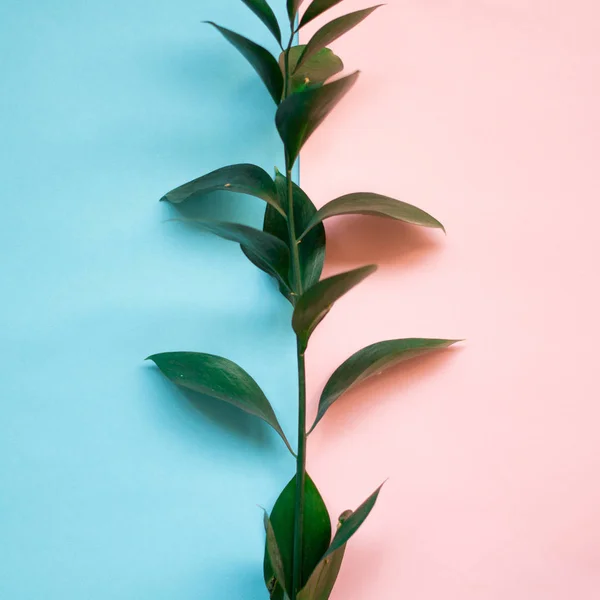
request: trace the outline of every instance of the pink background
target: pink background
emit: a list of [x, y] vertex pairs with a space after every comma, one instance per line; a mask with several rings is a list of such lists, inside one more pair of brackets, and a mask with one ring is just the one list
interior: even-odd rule
[[[449, 236], [376, 219], [350, 217], [327, 222], [329, 274], [375, 261], [381, 270], [337, 304], [315, 334], [309, 356], [311, 415], [321, 388], [334, 368], [355, 350], [380, 339], [415, 336], [468, 338], [460, 348], [406, 365], [342, 399], [311, 437], [309, 467], [335, 514], [358, 505], [383, 479], [390, 477], [376, 510], [351, 545], [334, 599], [503, 600], [597, 600], [600, 596], [600, 400], [596, 341], [599, 336], [598, 243], [600, 119], [600, 4], [591, 0], [393, 0], [334, 46], [350, 70], [363, 70], [357, 87], [304, 149], [301, 170], [302, 184], [318, 206], [343, 193], [364, 190], [390, 194], [428, 210], [446, 225]], [[347, 0], [329, 16], [363, 7], [366, 3]]]

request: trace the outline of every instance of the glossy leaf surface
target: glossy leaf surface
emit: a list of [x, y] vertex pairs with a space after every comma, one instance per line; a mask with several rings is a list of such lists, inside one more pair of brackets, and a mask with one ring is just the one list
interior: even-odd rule
[[276, 124], [281, 137], [284, 143], [290, 162], [294, 163], [303, 145], [351, 88], [357, 80], [359, 73], [357, 72], [318, 88], [311, 88], [292, 94], [280, 104], [276, 114]]
[[328, 10], [341, 2], [343, 0], [313, 0], [304, 13], [300, 22], [300, 27], [302, 27], [310, 22]]
[[284, 81], [278, 63], [274, 56], [266, 49], [245, 37], [235, 32], [220, 26], [213, 22], [207, 20], [207, 23], [215, 27], [248, 61], [253, 67], [263, 81], [276, 104], [280, 103], [282, 97]]
[[[290, 70], [293, 74], [291, 78], [291, 92], [294, 93], [301, 91], [309, 87], [322, 85], [330, 78], [343, 70], [344, 65], [341, 59], [337, 56], [328, 48], [324, 48], [305, 61], [301, 68], [294, 72], [296, 68], [298, 61], [306, 46], [304, 44], [290, 48], [289, 65]], [[280, 66], [283, 73], [285, 70], [285, 53], [281, 53], [279, 60]]]
[[[331, 525], [328, 512], [321, 496], [313, 481], [307, 473], [305, 483], [305, 497], [303, 527], [302, 577], [301, 587], [305, 585], [308, 578], [318, 564], [330, 545], [331, 537]], [[294, 525], [294, 510], [296, 498], [296, 477], [294, 476], [286, 486], [273, 507], [270, 518], [278, 544], [283, 563], [285, 580], [290, 586], [292, 581], [293, 559]], [[267, 587], [274, 576], [274, 569], [265, 553], [264, 574]], [[291, 591], [288, 586], [287, 592], [291, 596]]]
[[224, 191], [252, 195], [265, 201], [280, 213], [285, 216], [284, 209], [280, 206], [276, 188], [272, 179], [266, 171], [256, 165], [248, 164], [237, 164], [221, 168], [189, 182], [172, 190], [162, 197], [161, 200], [176, 204], [199, 198], [209, 193], [217, 191]]
[[298, 337], [303, 348], [305, 348], [312, 333], [316, 327], [326, 315], [336, 301], [371, 274], [378, 268], [374, 264], [339, 274], [319, 282], [307, 290], [299, 299], [294, 310], [292, 321], [292, 326]]
[[260, 230], [242, 224], [198, 219], [180, 219], [179, 221], [189, 223], [230, 241], [237, 242], [252, 253], [257, 265], [264, 271], [277, 279], [284, 288], [289, 289], [288, 276], [290, 268], [290, 256], [287, 244], [275, 236]]
[[242, 0], [242, 2], [252, 10], [261, 20], [271, 32], [279, 43], [281, 44], [281, 31], [276, 17], [272, 9], [266, 0]]
[[209, 354], [192, 352], [171, 352], [152, 355], [146, 360], [152, 360], [166, 377], [179, 386], [231, 404], [244, 411], [260, 418], [270, 425], [282, 438], [291, 452], [291, 448], [268, 400], [259, 386], [249, 374], [235, 363], [225, 358]]
[[379, 374], [407, 360], [449, 347], [457, 342], [456, 340], [417, 338], [409, 338], [384, 341], [373, 344], [358, 351], [338, 367], [326, 384], [321, 396], [317, 416], [313, 425], [311, 431], [323, 417], [328, 409], [338, 398], [358, 384], [372, 376]]
[[312, 219], [303, 235], [307, 233], [314, 226], [328, 218], [345, 215], [367, 215], [388, 218], [426, 227], [444, 229], [443, 225], [436, 219], [424, 211], [412, 205], [383, 195], [372, 193], [354, 193], [343, 196], [332, 201], [323, 206]]
[[297, 68], [312, 56], [355, 27], [382, 5], [378, 5], [368, 8], [353, 12], [335, 19], [318, 30], [309, 41], [305, 49], [298, 62]]

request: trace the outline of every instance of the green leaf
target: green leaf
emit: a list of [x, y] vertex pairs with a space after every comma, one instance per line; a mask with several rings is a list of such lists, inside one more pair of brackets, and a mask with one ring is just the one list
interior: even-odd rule
[[175, 219], [175, 220], [195, 225], [222, 238], [238, 243], [251, 252], [259, 268], [277, 279], [284, 288], [289, 290], [288, 276], [290, 267], [290, 256], [288, 246], [275, 236], [245, 225], [234, 223], [196, 219]]
[[[303, 587], [311, 574], [327, 550], [331, 540], [331, 525], [328, 512], [321, 496], [313, 481], [307, 473], [305, 481], [305, 500], [303, 526], [302, 574], [301, 586]], [[292, 581], [293, 561], [294, 531], [296, 488], [296, 477], [294, 476], [284, 489], [275, 504], [270, 517], [281, 555], [284, 569], [284, 578], [288, 585], [287, 593], [291, 596], [290, 586]], [[274, 570], [266, 551], [264, 566], [264, 575], [267, 586], [274, 576]]]
[[376, 265], [370, 265], [339, 274], [319, 282], [307, 290], [299, 299], [294, 310], [292, 321], [292, 326], [299, 339], [301, 346], [305, 348], [313, 331], [330, 310], [335, 302], [377, 269]]
[[313, 1], [306, 10], [300, 22], [300, 28], [304, 26], [319, 16], [323, 13], [341, 2], [343, 0], [313, 0]]
[[282, 40], [281, 35], [281, 31], [276, 17], [272, 9], [266, 0], [242, 0], [243, 3], [254, 12], [272, 33], [280, 45]]
[[457, 340], [413, 338], [383, 341], [373, 344], [358, 351], [339, 366], [329, 379], [322, 393], [319, 403], [318, 413], [314, 423], [311, 428], [311, 432], [332, 404], [343, 394], [371, 376], [379, 374], [407, 360], [449, 347], [458, 342]]
[[280, 103], [283, 91], [284, 81], [276, 59], [270, 52], [261, 46], [242, 36], [211, 21], [205, 22], [215, 27], [248, 61], [253, 67], [263, 81], [276, 104]]
[[[289, 58], [289, 69], [293, 74], [291, 78], [291, 92], [294, 93], [301, 91], [309, 87], [320, 86], [333, 76], [342, 71], [344, 66], [342, 60], [337, 56], [328, 48], [324, 48], [311, 57], [303, 64], [301, 68], [295, 71], [299, 59], [306, 46], [304, 45], [291, 47]], [[282, 52], [279, 59], [279, 63], [283, 73], [285, 70], [285, 52]]]
[[242, 410], [263, 420], [271, 426], [282, 438], [289, 450], [293, 452], [268, 400], [259, 386], [249, 374], [235, 363], [227, 359], [215, 355], [192, 352], [172, 352], [152, 355], [146, 360], [152, 360], [166, 377], [179, 386], [231, 404]]
[[273, 570], [276, 581], [285, 589], [287, 589], [284, 571], [283, 561], [281, 555], [272, 524], [266, 511], [264, 511], [264, 524], [266, 535], [266, 555]]
[[308, 225], [301, 238], [309, 232], [312, 227], [331, 217], [343, 215], [368, 215], [389, 218], [417, 225], [445, 230], [443, 225], [433, 217], [424, 211], [410, 204], [385, 196], [373, 193], [355, 193], [340, 197], [324, 205], [316, 214]]
[[172, 190], [162, 197], [160, 201], [166, 201], [177, 204], [190, 200], [194, 200], [214, 191], [224, 191], [251, 195], [265, 201], [285, 217], [285, 212], [279, 203], [277, 192], [273, 181], [267, 172], [257, 166], [249, 164], [237, 164], [224, 167], [202, 176]]
[[347, 32], [356, 26], [382, 5], [378, 5], [369, 8], [353, 12], [333, 20], [324, 26], [315, 33], [308, 43], [298, 62], [297, 69], [309, 58], [323, 48], [327, 46]]
[[304, 0], [287, 0], [287, 10], [290, 21], [292, 23], [295, 19], [300, 6]]
[[[335, 584], [343, 561], [346, 545], [344, 544], [327, 558], [319, 563], [311, 575], [306, 585], [298, 594], [298, 600], [328, 600]], [[339, 516], [338, 525], [338, 529], [342, 524], [352, 513], [352, 511], [346, 511]]]
[[283, 140], [290, 163], [294, 163], [303, 145], [356, 82], [359, 73], [357, 72], [318, 88], [311, 88], [292, 94], [279, 105], [276, 115], [276, 124], [282, 140]]

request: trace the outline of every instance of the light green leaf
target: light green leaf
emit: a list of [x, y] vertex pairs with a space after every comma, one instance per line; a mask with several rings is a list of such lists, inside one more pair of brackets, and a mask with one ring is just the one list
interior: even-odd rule
[[443, 225], [433, 217], [424, 211], [410, 204], [379, 194], [362, 192], [345, 195], [330, 202], [323, 206], [311, 220], [301, 238], [309, 232], [311, 228], [328, 218], [343, 215], [368, 215], [389, 218], [421, 226], [441, 229], [445, 231]]
[[343, 0], [313, 0], [313, 1], [306, 10], [300, 22], [300, 28], [313, 20], [329, 9], [338, 4]]
[[290, 256], [287, 244], [283, 243], [278, 237], [265, 232], [242, 224], [198, 219], [174, 219], [182, 222], [191, 224], [225, 239], [238, 243], [251, 252], [259, 268], [277, 279], [284, 288], [289, 290], [288, 276], [290, 264]]
[[215, 27], [248, 61], [253, 67], [263, 81], [276, 104], [280, 103], [282, 96], [284, 83], [283, 78], [276, 59], [270, 52], [261, 46], [243, 36], [223, 27], [222, 27], [211, 21], [207, 21], [205, 22]]
[[281, 46], [281, 31], [276, 17], [272, 9], [266, 0], [242, 0], [246, 6], [256, 14], [272, 33]]
[[311, 432], [332, 404], [343, 394], [370, 377], [381, 373], [407, 360], [449, 347], [459, 340], [416, 338], [406, 338], [379, 342], [362, 349], [354, 354], [338, 367], [326, 384], [320, 399], [317, 417], [311, 428]]
[[[306, 46], [304, 45], [291, 47], [289, 58], [289, 69], [293, 74], [291, 78], [291, 93], [301, 91], [309, 87], [320, 86], [330, 78], [343, 70], [343, 61], [328, 48], [324, 48], [305, 61], [301, 68], [295, 71], [299, 59]], [[285, 52], [282, 52], [278, 61], [283, 72], [285, 72]]]
[[301, 347], [305, 349], [311, 334], [317, 326], [330, 310], [336, 301], [371, 274], [378, 268], [374, 265], [370, 265], [339, 274], [319, 282], [307, 290], [299, 299], [294, 310], [292, 321], [292, 326], [298, 337]]
[[306, 60], [356, 26], [382, 5], [378, 5], [372, 7], [354, 12], [335, 19], [318, 30], [309, 41], [302, 55], [301, 55], [296, 68], [299, 68]]
[[263, 420], [271, 426], [282, 438], [289, 450], [293, 453], [290, 445], [276, 417], [271, 405], [261, 389], [252, 377], [244, 370], [235, 363], [229, 360], [215, 355], [192, 352], [172, 352], [152, 355], [147, 360], [153, 361], [164, 375], [171, 381], [179, 386], [231, 404], [242, 410]]
[[224, 191], [252, 195], [265, 201], [285, 217], [285, 210], [280, 206], [276, 188], [272, 179], [267, 172], [257, 166], [249, 164], [237, 164], [221, 168], [176, 188], [162, 197], [160, 201], [166, 201], [176, 204], [199, 198], [209, 193], [217, 191]]
[[[331, 525], [328, 512], [321, 496], [312, 479], [306, 473], [305, 486], [305, 499], [303, 525], [302, 576], [301, 587], [305, 585], [309, 577], [327, 550], [331, 540]], [[294, 532], [296, 490], [296, 476], [294, 476], [284, 489], [275, 504], [270, 517], [281, 555], [284, 569], [284, 579], [287, 584], [286, 592], [291, 596], [290, 586], [292, 581], [293, 563]], [[268, 587], [273, 578], [277, 578], [268, 556], [268, 552], [265, 552], [264, 577]]]
[[276, 124], [282, 140], [283, 140], [290, 163], [294, 163], [303, 145], [351, 88], [357, 80], [359, 72], [350, 75], [318, 88], [311, 88], [292, 94], [280, 104], [276, 114]]

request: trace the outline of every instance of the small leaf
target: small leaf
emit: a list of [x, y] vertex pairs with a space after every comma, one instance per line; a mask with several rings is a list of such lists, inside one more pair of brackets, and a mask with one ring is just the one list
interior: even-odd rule
[[190, 200], [196, 199], [214, 191], [224, 191], [252, 195], [265, 201], [285, 217], [285, 212], [279, 203], [277, 192], [273, 181], [267, 172], [257, 166], [249, 164], [237, 164], [224, 167], [202, 176], [174, 189], [161, 198], [161, 201], [166, 201], [177, 204]]
[[303, 145], [356, 82], [359, 72], [350, 75], [318, 88], [312, 88], [292, 94], [280, 104], [276, 114], [276, 124], [282, 140], [283, 140], [290, 163], [294, 163]]
[[282, 40], [281, 35], [281, 31], [276, 17], [272, 9], [266, 0], [242, 0], [246, 6], [256, 14], [272, 33], [280, 45]]
[[307, 290], [299, 299], [294, 310], [292, 321], [292, 326], [298, 337], [302, 347], [305, 349], [311, 334], [332, 307], [335, 302], [377, 269], [376, 265], [370, 265], [339, 274], [319, 282]]
[[[309, 577], [327, 550], [331, 540], [331, 525], [329, 515], [322, 498], [312, 479], [306, 473], [305, 486], [305, 498], [303, 526], [302, 576], [301, 587], [305, 585]], [[296, 476], [294, 476], [286, 486], [280, 495], [273, 508], [270, 518], [278, 544], [284, 568], [284, 578], [288, 586], [287, 593], [291, 596], [290, 586], [292, 581], [293, 563], [294, 533], [296, 489]], [[268, 585], [274, 575], [274, 570], [265, 552], [264, 573], [265, 581]]]
[[252, 415], [256, 416], [268, 423], [282, 438], [289, 450], [293, 452], [268, 400], [259, 386], [249, 374], [235, 363], [227, 359], [217, 356], [208, 354], [191, 352], [173, 352], [153, 355], [146, 360], [152, 360], [166, 377], [179, 386], [229, 403]]
[[250, 63], [261, 78], [266, 86], [276, 104], [280, 103], [283, 91], [284, 81], [276, 59], [270, 52], [261, 46], [243, 36], [242, 36], [211, 21], [207, 21], [207, 23], [215, 27]]
[[295, 19], [300, 6], [304, 0], [287, 0], [287, 10], [290, 21], [292, 23]]
[[343, 196], [328, 203], [319, 210], [308, 225], [301, 238], [309, 232], [312, 227], [331, 217], [345, 215], [368, 215], [389, 218], [417, 225], [445, 230], [440, 222], [424, 211], [410, 204], [385, 196], [373, 193], [356, 193]]
[[277, 582], [285, 589], [287, 589], [285, 578], [283, 562], [272, 524], [266, 511], [264, 511], [264, 524], [266, 535], [266, 554], [272, 567]]
[[353, 12], [333, 20], [324, 26], [315, 33], [308, 43], [298, 62], [297, 69], [309, 58], [323, 48], [327, 46], [347, 32], [356, 26], [382, 5], [378, 5], [369, 8]]
[[[311, 57], [303, 64], [301, 68], [295, 71], [299, 59], [306, 46], [304, 45], [291, 47], [289, 57], [289, 69], [292, 74], [291, 81], [291, 92], [294, 93], [301, 91], [309, 87], [320, 86], [330, 78], [343, 70], [343, 61], [328, 48], [324, 48]], [[279, 63], [283, 73], [285, 70], [285, 52], [282, 52], [279, 59]]]
[[323, 13], [341, 2], [343, 0], [313, 0], [313, 1], [306, 10], [300, 22], [300, 28], [304, 26], [319, 16]]
[[223, 238], [238, 243], [251, 252], [259, 268], [277, 279], [283, 287], [289, 290], [288, 278], [290, 261], [288, 246], [275, 236], [245, 225], [234, 223], [196, 219], [175, 219], [179, 221], [192, 224]]
[[[343, 561], [346, 545], [344, 544], [327, 558], [319, 563], [311, 575], [306, 585], [298, 594], [298, 600], [328, 600], [335, 584]], [[339, 517], [338, 524], [338, 529], [342, 524], [352, 513], [352, 511], [346, 511]]]
[[321, 396], [317, 416], [310, 430], [312, 431], [325, 414], [328, 409], [340, 396], [371, 376], [376, 375], [407, 360], [449, 347], [458, 342], [457, 340], [414, 338], [381, 341], [359, 350], [338, 367], [326, 384]]

